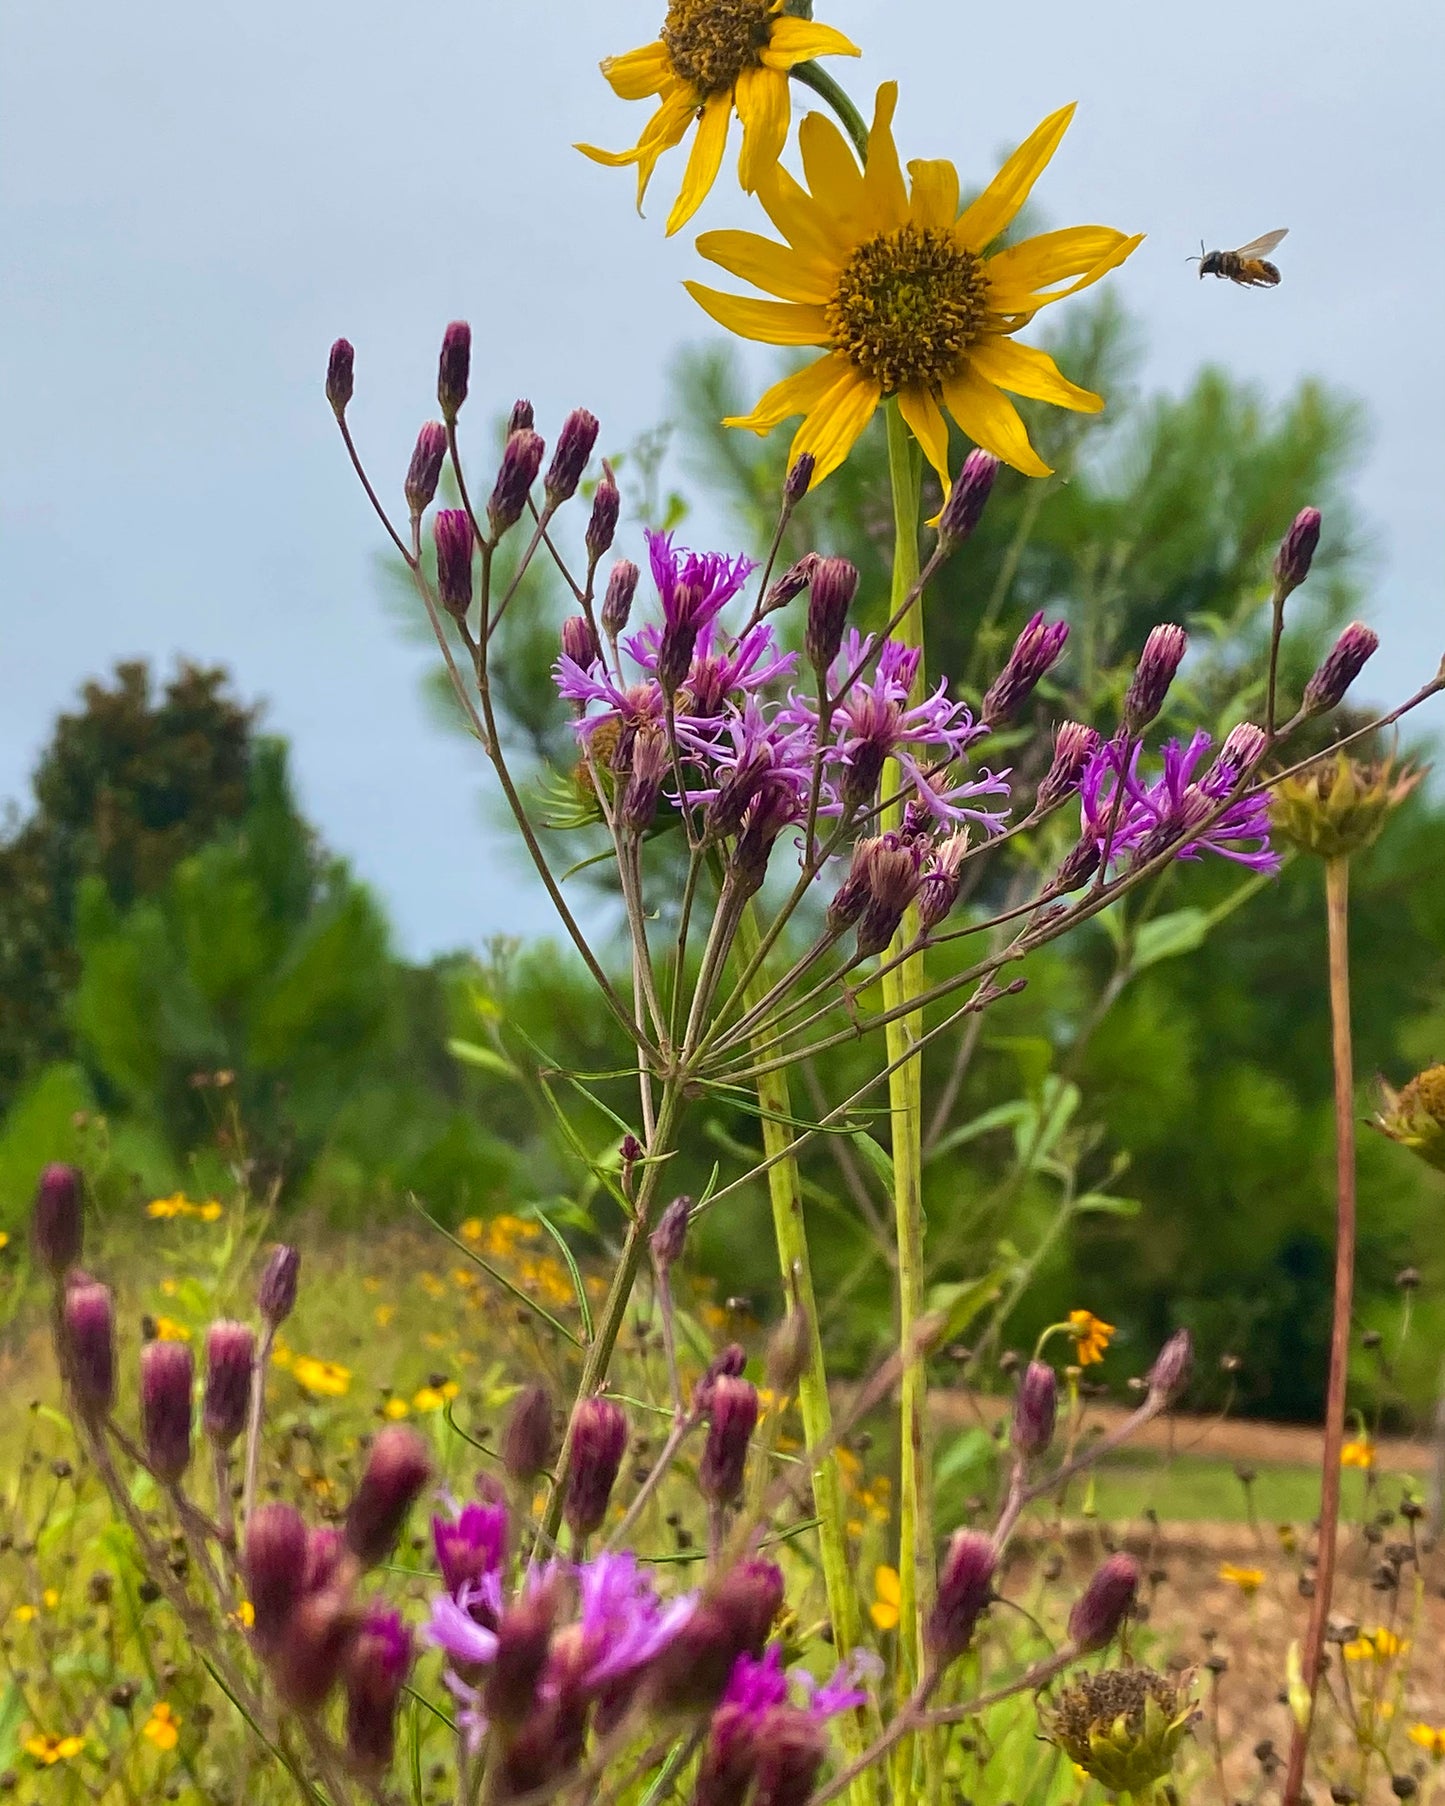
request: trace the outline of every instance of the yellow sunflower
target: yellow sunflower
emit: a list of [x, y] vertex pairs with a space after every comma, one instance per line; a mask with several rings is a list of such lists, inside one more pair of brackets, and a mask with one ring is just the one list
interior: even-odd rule
[[1077, 1362], [1081, 1366], [1101, 1363], [1115, 1331], [1115, 1327], [1082, 1308], [1069, 1312], [1068, 1331], [1075, 1341]]
[[789, 459], [812, 452], [815, 484], [844, 460], [882, 399], [897, 395], [904, 418], [943, 482], [948, 487], [946, 410], [974, 442], [1027, 475], [1048, 476], [1006, 391], [1073, 410], [1097, 412], [1102, 398], [1066, 380], [1048, 354], [1011, 337], [1042, 307], [1085, 288], [1124, 261], [1143, 239], [1107, 227], [1083, 226], [1048, 232], [1001, 250], [990, 249], [1020, 210], [1063, 137], [1074, 110], [1072, 104], [1049, 116], [1010, 158], [984, 191], [960, 211], [958, 174], [947, 160], [912, 161], [906, 185], [892, 133], [897, 84], [879, 88], [866, 168], [861, 170], [841, 131], [821, 114], [808, 114], [798, 132], [806, 189], [778, 164], [758, 177], [758, 197], [786, 244], [741, 231], [710, 231], [697, 241], [703, 256], [781, 299], [749, 299], [687, 282], [694, 299], [719, 323], [743, 337], [780, 345], [822, 347], [825, 355], [769, 389], [751, 414], [726, 423], [764, 433], [787, 417], [804, 413]]
[[586, 144], [575, 147], [597, 162], [615, 167], [637, 164], [639, 210], [660, 155], [678, 144], [694, 123], [698, 126], [679, 195], [665, 228], [670, 236], [691, 218], [709, 192], [721, 168], [734, 109], [744, 126], [738, 180], [751, 193], [782, 153], [790, 125], [789, 71], [799, 64], [826, 55], [860, 55], [859, 49], [835, 29], [803, 18], [782, 15], [783, 0], [671, 0], [658, 40], [601, 64], [603, 74], [619, 97], [626, 100], [658, 99], [659, 104], [634, 148], [612, 153]]

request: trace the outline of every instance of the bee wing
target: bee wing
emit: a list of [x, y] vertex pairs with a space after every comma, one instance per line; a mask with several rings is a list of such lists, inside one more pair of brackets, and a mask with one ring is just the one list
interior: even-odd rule
[[1265, 234], [1238, 248], [1235, 255], [1250, 259], [1267, 257], [1281, 242], [1287, 234], [1289, 228], [1283, 228]]

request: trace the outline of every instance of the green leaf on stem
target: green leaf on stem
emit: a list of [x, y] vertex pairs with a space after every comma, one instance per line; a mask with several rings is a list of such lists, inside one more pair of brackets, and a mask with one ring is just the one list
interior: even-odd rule
[[1143, 924], [1135, 934], [1132, 967], [1136, 973], [1162, 961], [1195, 951], [1204, 943], [1211, 925], [1209, 916], [1204, 910], [1194, 906], [1186, 906]]

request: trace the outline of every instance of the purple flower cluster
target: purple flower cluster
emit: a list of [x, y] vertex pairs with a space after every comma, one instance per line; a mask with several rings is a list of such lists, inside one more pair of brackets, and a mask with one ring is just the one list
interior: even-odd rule
[[1125, 765], [1122, 745], [1117, 738], [1097, 748], [1086, 765], [1080, 786], [1083, 840], [1095, 844], [1101, 857], [1107, 846], [1111, 863], [1141, 863], [1170, 848], [1181, 859], [1197, 859], [1207, 850], [1259, 873], [1277, 872], [1281, 858], [1271, 849], [1268, 796], [1261, 790], [1248, 791], [1233, 800], [1209, 826], [1202, 826], [1258, 758], [1264, 742], [1260, 730], [1245, 723], [1233, 731], [1211, 764], [1197, 776], [1213, 742], [1205, 731], [1196, 731], [1187, 746], [1175, 739], [1163, 746], [1161, 773], [1148, 782], [1141, 775], [1141, 749], [1135, 745]]
[[799, 1806], [810, 1797], [828, 1748], [823, 1728], [829, 1718], [866, 1702], [867, 1694], [856, 1684], [865, 1674], [876, 1676], [883, 1665], [870, 1653], [861, 1652], [823, 1685], [803, 1670], [794, 1671], [804, 1702], [794, 1703], [778, 1644], [771, 1644], [759, 1660], [740, 1655], [710, 1724], [693, 1797], [695, 1806], [731, 1806], [747, 1797], [774, 1802], [779, 1806]]

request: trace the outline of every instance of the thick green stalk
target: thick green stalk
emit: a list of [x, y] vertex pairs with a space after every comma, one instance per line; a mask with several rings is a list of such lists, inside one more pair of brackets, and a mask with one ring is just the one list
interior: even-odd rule
[[[900, 1346], [906, 1351], [900, 1390], [900, 1483], [899, 1502], [900, 1650], [904, 1691], [913, 1691], [925, 1669], [924, 1632], [935, 1586], [926, 1357], [915, 1341], [915, 1326], [926, 1311], [925, 1228], [922, 1199], [922, 1056], [906, 1057], [922, 1035], [922, 1011], [902, 1016], [885, 1026], [888, 1062], [899, 1062], [889, 1079], [893, 1190], [897, 1255]], [[894, 399], [887, 404], [888, 453], [895, 522], [895, 540], [890, 613], [897, 612], [919, 574], [920, 456]], [[925, 989], [921, 953], [885, 972], [882, 984], [885, 1011], [905, 1005]], [[922, 595], [895, 629], [896, 639], [923, 650]], [[912, 1797], [912, 1753], [905, 1742], [894, 1773], [897, 1797]], [[910, 908], [886, 957], [892, 961], [918, 934], [917, 912]], [[891, 762], [883, 777], [883, 794], [898, 794], [905, 778]], [[912, 694], [917, 701], [926, 686], [921, 656]], [[885, 811], [883, 829], [899, 825], [901, 806]]]
[[[786, 1069], [761, 1074], [756, 1083], [765, 1153], [773, 1162], [767, 1174], [784, 1289], [804, 1314], [809, 1330], [808, 1362], [797, 1384], [807, 1450], [831, 1441], [832, 1417], [803, 1211], [801, 1179], [796, 1157], [785, 1152], [793, 1142], [791, 1092]], [[813, 1469], [812, 1481], [824, 1582], [836, 1649], [841, 1660], [860, 1640], [860, 1611], [846, 1534], [847, 1513], [836, 1450], [830, 1449]], [[742, 911], [736, 938], [737, 956], [745, 966], [757, 952], [762, 937], [752, 903]], [[868, 1745], [869, 1730], [858, 1713], [849, 1713], [841, 1720], [846, 1752], [850, 1762]], [[878, 1806], [880, 1776], [871, 1768], [857, 1777], [850, 1790], [854, 1806]], [[745, 995], [749, 1007], [766, 995], [772, 981], [765, 961], [755, 974]]]

